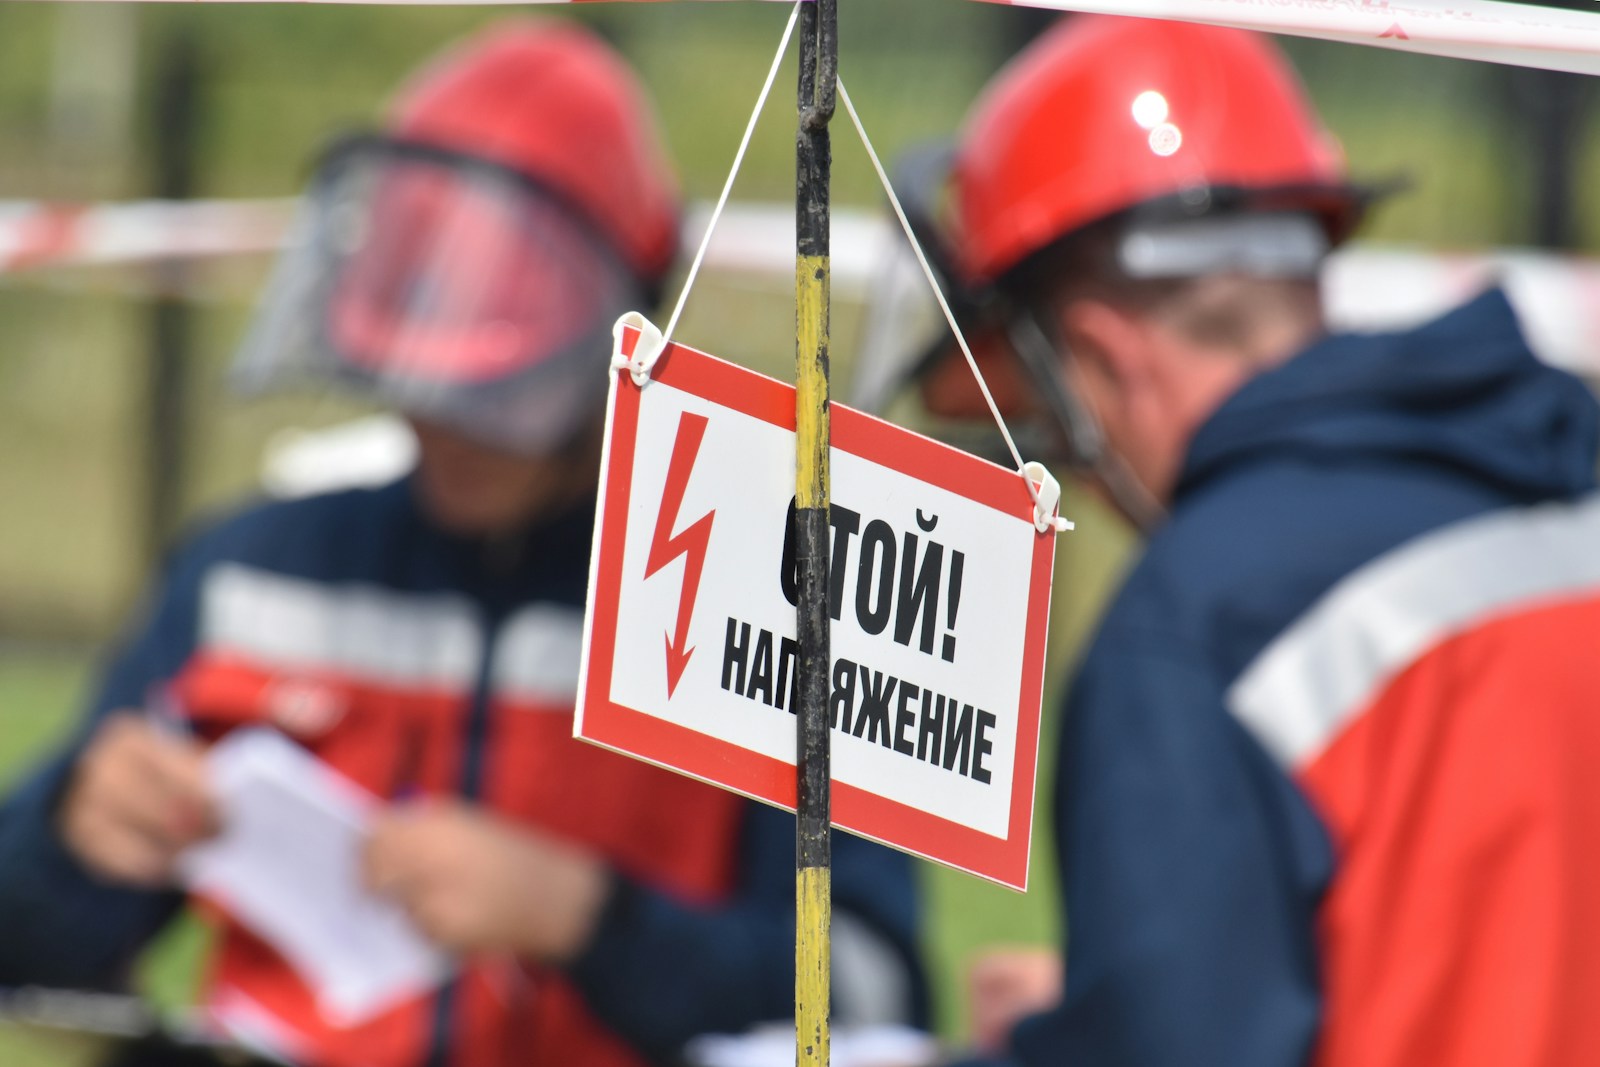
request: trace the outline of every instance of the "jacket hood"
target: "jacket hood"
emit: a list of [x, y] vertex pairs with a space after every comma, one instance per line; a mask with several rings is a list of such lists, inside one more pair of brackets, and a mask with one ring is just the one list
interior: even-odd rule
[[1575, 495], [1594, 486], [1600, 443], [1600, 406], [1581, 380], [1540, 362], [1527, 345], [1508, 300], [1500, 290], [1492, 290], [1427, 325], [1405, 333], [1329, 336], [1285, 363], [1250, 380], [1211, 416], [1191, 443], [1177, 491], [1179, 498], [1237, 464], [1262, 459], [1336, 457], [1344, 463], [1367, 455], [1376, 460], [1418, 462], [1449, 467], [1508, 489], [1514, 496], [1531, 500]]

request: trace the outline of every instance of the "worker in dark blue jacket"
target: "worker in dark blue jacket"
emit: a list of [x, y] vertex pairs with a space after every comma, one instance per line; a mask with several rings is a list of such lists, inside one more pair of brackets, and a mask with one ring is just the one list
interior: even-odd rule
[[[794, 1000], [793, 817], [575, 740], [571, 737], [612, 322], [622, 311], [648, 306], [674, 257], [679, 200], [646, 103], [630, 72], [599, 40], [573, 26], [517, 23], [494, 29], [428, 68], [399, 100], [385, 135], [341, 144], [320, 167], [297, 244], [281, 266], [242, 359], [253, 376], [295, 370], [340, 381], [406, 414], [419, 443], [416, 470], [395, 484], [254, 507], [200, 535], [177, 554], [109, 670], [88, 719], [69, 748], [0, 804], [0, 985], [108, 986], [123, 979], [128, 963], [185, 901], [176, 872], [182, 850], [218, 831], [219, 813], [206, 776], [205, 746], [243, 726], [277, 729], [383, 801], [364, 858], [364, 879], [460, 964], [443, 987], [356, 1019], [331, 1015], [313, 983], [221, 901], [203, 993], [210, 1020], [238, 1041], [304, 1067], [499, 1067], [535, 1063], [622, 1067], [677, 1061], [688, 1038], [790, 1017]], [[846, 1022], [918, 1021], [924, 1012], [909, 861], [870, 842], [841, 837], [833, 852], [838, 1014]]]
[[991, 83], [969, 118], [953, 166], [951, 253], [1011, 346], [995, 373], [1022, 374], [1104, 492], [1151, 534], [1144, 555], [1105, 616], [1064, 707], [1055, 811], [1067, 931], [1064, 971], [991, 970], [980, 1009], [995, 1057], [1024, 1067], [1566, 1067], [1600, 1059], [1600, 862], [1591, 838], [1600, 818], [1600, 497], [1594, 493], [1600, 412], [1584, 384], [1534, 358], [1503, 295], [1491, 291], [1435, 322], [1401, 335], [1326, 336], [1315, 277], [1323, 256], [1350, 232], [1364, 204], [1282, 60], [1265, 40], [1230, 29], [1080, 16], [1050, 31]]

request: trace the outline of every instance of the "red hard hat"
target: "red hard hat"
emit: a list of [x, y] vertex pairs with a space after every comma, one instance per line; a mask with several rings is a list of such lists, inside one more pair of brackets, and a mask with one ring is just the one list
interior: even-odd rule
[[514, 20], [464, 42], [425, 67], [397, 96], [387, 126], [392, 135], [500, 163], [542, 183], [574, 204], [604, 233], [641, 278], [654, 283], [669, 268], [676, 248], [679, 199], [672, 168], [659, 137], [654, 113], [634, 75], [609, 47], [584, 28], [566, 23]]
[[1254, 197], [1273, 210], [1311, 210], [1323, 218], [1333, 244], [1347, 236], [1359, 217], [1364, 195], [1346, 181], [1342, 153], [1317, 120], [1285, 59], [1266, 38], [1248, 32], [1177, 22], [1081, 14], [1065, 20], [1037, 40], [991, 83], [969, 114], [958, 145], [954, 168], [953, 239], [961, 269], [971, 283], [990, 283], [1028, 256], [1088, 224], [1133, 207], [1170, 198], [1180, 210], [1192, 215]]
[[521, 20], [496, 25], [431, 63], [399, 93], [382, 135], [344, 139], [325, 154], [304, 200], [302, 218], [239, 356], [239, 382], [258, 389], [297, 377], [339, 382], [414, 416], [448, 424], [484, 443], [523, 454], [550, 455], [578, 439], [603, 410], [612, 325], [623, 312], [650, 307], [674, 258], [678, 229], [678, 197], [672, 171], [641, 88], [620, 57], [591, 33], [574, 25]]

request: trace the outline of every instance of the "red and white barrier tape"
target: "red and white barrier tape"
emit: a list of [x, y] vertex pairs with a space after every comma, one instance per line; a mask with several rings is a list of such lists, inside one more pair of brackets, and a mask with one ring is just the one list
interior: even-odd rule
[[[161, 201], [79, 204], [0, 200], [0, 275], [55, 268], [123, 265], [277, 252], [284, 245], [299, 201], [292, 198], [253, 200]], [[717, 269], [765, 271], [780, 256], [793, 257], [793, 208], [764, 204], [732, 204], [726, 210], [727, 225], [718, 231], [711, 263]], [[836, 211], [833, 226], [835, 242], [861, 250], [874, 250], [894, 238], [871, 213]], [[698, 244], [709, 218], [710, 204], [692, 205], [685, 221], [683, 239], [687, 248]], [[846, 266], [846, 284], [865, 279], [870, 268], [863, 265], [861, 279], [852, 279]]]
[[273, 251], [280, 247], [297, 203], [293, 199], [274, 200], [168, 202], [154, 201], [95, 205], [0, 201], [0, 275], [24, 270], [66, 266], [109, 265]]
[[[1530, 251], [1494, 250], [1478, 254], [1448, 254], [1358, 242], [1332, 257], [1324, 280], [1330, 320], [1343, 329], [1386, 329], [1417, 323], [1496, 281], [1508, 288], [1536, 348], [1553, 364], [1600, 375], [1600, 261]], [[23, 270], [120, 264], [272, 253], [283, 245], [297, 204], [293, 199], [61, 205], [0, 201], [0, 278]], [[707, 255], [706, 268], [741, 278], [767, 278], [777, 287], [792, 283], [794, 210], [787, 204], [730, 203]], [[839, 294], [860, 299], [870, 295], [894, 257], [910, 258], [897, 231], [876, 212], [842, 209], [834, 212], [832, 278]], [[711, 207], [702, 203], [691, 210], [684, 226], [685, 246], [698, 244]]]
[[1182, 20], [1465, 59], [1600, 75], [1600, 13], [1490, 0], [986, 0], [986, 2], [1067, 11], [1094, 12]]

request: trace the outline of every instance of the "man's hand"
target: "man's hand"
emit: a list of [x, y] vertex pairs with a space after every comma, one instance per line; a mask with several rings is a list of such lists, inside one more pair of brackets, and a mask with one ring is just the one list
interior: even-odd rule
[[981, 955], [970, 965], [968, 973], [969, 1001], [972, 1017], [974, 1046], [983, 1053], [993, 1055], [1005, 1053], [1010, 1032], [1021, 1019], [1053, 1007], [1062, 995], [1063, 966], [1060, 952], [1038, 948], [1008, 948], [992, 950]]
[[134, 712], [118, 712], [108, 716], [95, 732], [79, 759], [59, 806], [57, 829], [68, 850], [90, 871], [107, 882], [148, 889], [167, 888], [175, 884], [175, 859], [184, 849], [215, 834], [219, 827], [218, 813], [205, 776], [203, 748], [191, 740], [163, 732]]
[[606, 898], [610, 876], [605, 866], [590, 854], [531, 829], [514, 825], [458, 801], [431, 800], [396, 807], [376, 824], [365, 854], [365, 874], [370, 888], [400, 904], [424, 935], [444, 948], [459, 952], [504, 951], [550, 963], [573, 959], [588, 943]]

